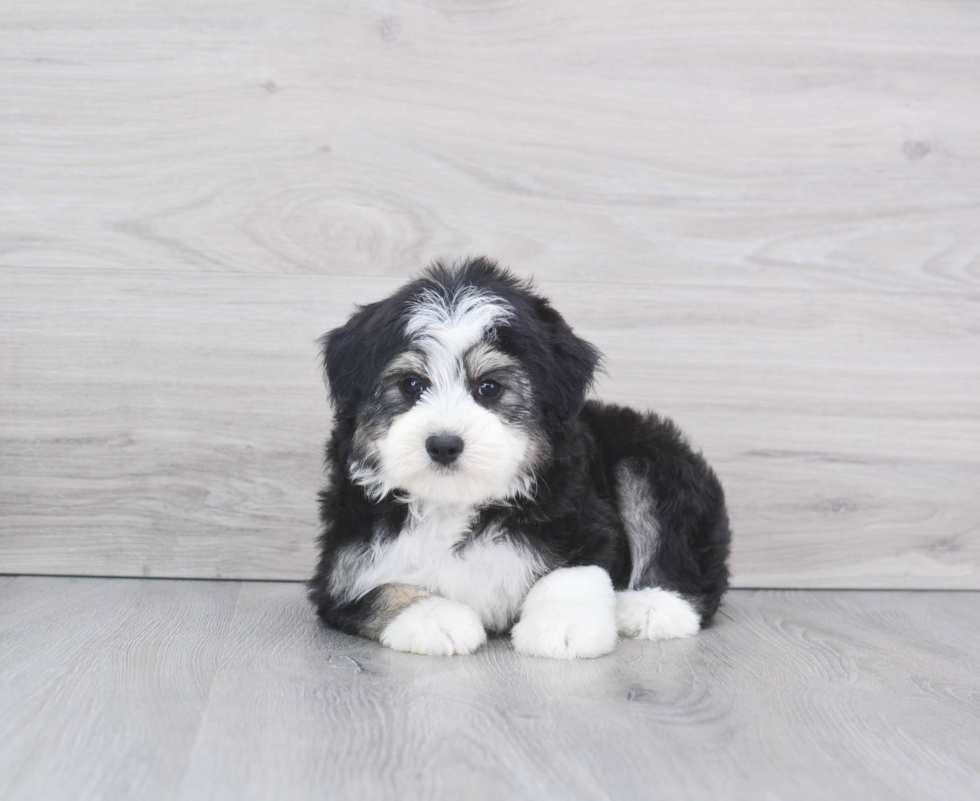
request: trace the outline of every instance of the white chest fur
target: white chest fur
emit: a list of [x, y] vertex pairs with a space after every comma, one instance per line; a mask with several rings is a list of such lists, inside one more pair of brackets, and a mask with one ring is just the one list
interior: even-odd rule
[[355, 580], [358, 595], [384, 583], [402, 583], [414, 585], [467, 605], [476, 611], [485, 626], [492, 630], [503, 630], [513, 622], [530, 587], [544, 570], [539, 561], [523, 547], [489, 530], [458, 552], [454, 548], [467, 533], [473, 510], [466, 508], [434, 507], [423, 511], [410, 513], [405, 528], [398, 536], [372, 547], [366, 564]]

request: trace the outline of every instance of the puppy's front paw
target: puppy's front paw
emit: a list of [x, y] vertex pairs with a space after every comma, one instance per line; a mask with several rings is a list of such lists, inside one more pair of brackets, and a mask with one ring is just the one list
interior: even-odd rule
[[612, 652], [617, 639], [615, 615], [615, 595], [609, 575], [602, 568], [591, 566], [559, 569], [545, 576], [532, 587], [525, 600], [520, 621], [513, 628], [511, 637], [515, 650], [526, 655], [560, 659], [593, 658]]
[[427, 655], [451, 656], [457, 654], [470, 654], [486, 642], [486, 633], [476, 612], [466, 605], [438, 596], [431, 596], [415, 602], [404, 609], [383, 630], [379, 638], [381, 643], [395, 650]]

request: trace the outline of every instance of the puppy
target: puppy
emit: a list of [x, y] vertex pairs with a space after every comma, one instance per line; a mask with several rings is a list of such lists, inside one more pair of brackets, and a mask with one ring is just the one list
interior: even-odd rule
[[334, 428], [326, 453], [330, 484], [320, 495], [322, 530], [319, 565], [308, 589], [321, 620], [341, 631], [374, 639], [396, 650], [435, 655], [470, 654], [486, 641], [487, 633], [509, 633], [515, 650], [528, 655], [565, 659], [597, 657], [613, 650], [618, 637], [665, 639], [691, 636], [710, 621], [727, 586], [730, 533], [722, 488], [716, 476], [668, 419], [586, 399], [600, 357], [531, 286], [482, 257], [451, 268], [438, 264], [385, 300], [360, 307], [347, 323], [322, 337], [326, 376], [335, 410]]

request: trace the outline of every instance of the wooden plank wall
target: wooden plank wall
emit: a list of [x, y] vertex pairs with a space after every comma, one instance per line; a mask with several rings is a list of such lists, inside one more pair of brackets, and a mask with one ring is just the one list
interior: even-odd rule
[[537, 280], [573, 324], [608, 355], [599, 395], [672, 414], [716, 465], [729, 493], [735, 531], [734, 576], [737, 586], [980, 588], [980, 5], [948, 2], [851, 0], [501, 3], [298, 0], [166, 4], [42, 0], [0, 7], [0, 572], [301, 579], [311, 570], [321, 444], [329, 424], [313, 341], [359, 303], [379, 298], [434, 257], [486, 252]]

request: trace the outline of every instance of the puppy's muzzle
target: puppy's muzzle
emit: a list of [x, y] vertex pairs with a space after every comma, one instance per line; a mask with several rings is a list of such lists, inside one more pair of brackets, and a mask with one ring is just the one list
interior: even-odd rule
[[448, 465], [456, 461], [463, 450], [463, 440], [459, 436], [444, 434], [430, 436], [426, 441], [426, 449], [431, 459], [439, 464]]

